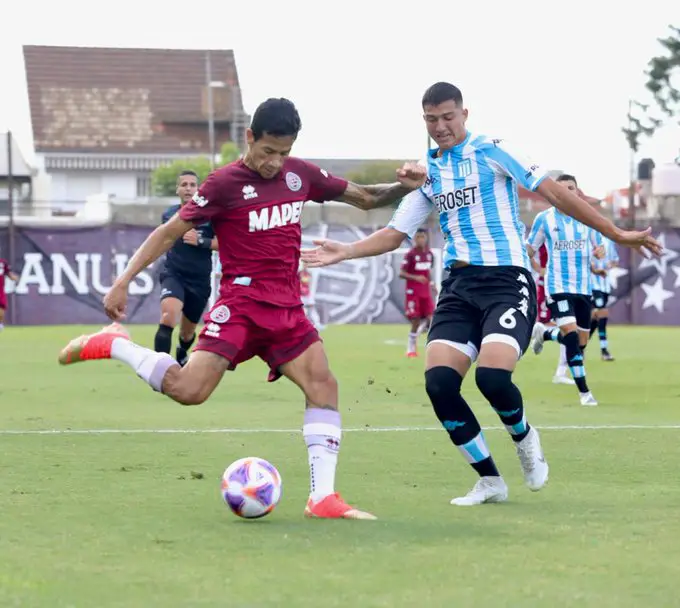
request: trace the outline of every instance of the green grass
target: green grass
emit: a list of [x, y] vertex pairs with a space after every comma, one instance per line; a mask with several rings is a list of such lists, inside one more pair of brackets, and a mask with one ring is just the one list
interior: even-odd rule
[[[343, 443], [337, 484], [347, 499], [381, 517], [377, 522], [309, 521], [301, 517], [308, 485], [305, 447], [299, 433], [214, 433], [2, 434], [0, 465], [0, 606], [88, 607], [210, 606], [228, 607], [595, 606], [680, 605], [679, 581], [680, 428], [546, 429], [541, 433], [552, 476], [545, 490], [535, 495], [524, 488], [512, 444], [502, 430], [486, 432], [492, 451], [511, 488], [509, 503], [466, 509], [449, 506], [449, 498], [466, 492], [476, 479], [441, 431], [346, 432]], [[56, 364], [57, 349], [82, 328], [10, 328], [0, 335], [0, 430], [299, 429], [304, 401], [286, 380], [267, 385], [265, 365], [255, 360], [228, 374], [212, 399], [199, 408], [182, 408], [148, 389], [126, 366], [108, 361], [61, 369]], [[610, 344], [618, 361], [605, 365], [591, 353], [587, 363], [591, 387], [600, 401], [599, 408], [580, 408], [574, 388], [550, 384], [557, 349], [548, 344], [542, 357], [526, 356], [515, 377], [525, 396], [529, 420], [538, 426], [680, 425], [677, 349], [680, 329], [610, 328]], [[437, 427], [423, 388], [422, 360], [406, 360], [401, 345], [407, 328], [392, 326], [348, 326], [324, 332], [333, 370], [339, 378], [345, 428]], [[276, 512], [261, 521], [241, 521], [220, 502], [219, 477], [228, 463], [245, 455], [263, 456], [278, 466], [284, 480], [284, 496]], [[470, 381], [464, 391], [484, 425], [499, 428], [498, 420]], [[151, 343], [152, 328], [133, 328], [137, 341]]]

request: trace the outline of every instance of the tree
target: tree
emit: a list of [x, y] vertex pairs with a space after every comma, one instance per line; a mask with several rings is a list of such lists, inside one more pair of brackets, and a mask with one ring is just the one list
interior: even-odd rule
[[[656, 107], [669, 118], [680, 117], [680, 28], [669, 25], [670, 33], [666, 38], [657, 39], [665, 52], [650, 59], [645, 74], [647, 78], [646, 88], [652, 95]], [[645, 104], [635, 101], [631, 101], [628, 117], [628, 126], [622, 129], [632, 153], [638, 151], [641, 136], [651, 137], [663, 121], [655, 116], [655, 112], [650, 111], [650, 104]]]
[[379, 161], [368, 162], [354, 170], [347, 173], [346, 178], [351, 181], [363, 185], [385, 183], [393, 183], [396, 179], [396, 170], [402, 166], [404, 161], [389, 160]]
[[167, 197], [175, 195], [177, 183], [177, 178], [181, 171], [186, 170], [194, 171], [197, 175], [200, 182], [204, 181], [211, 171], [210, 158], [203, 156], [179, 160], [177, 160], [170, 164], [158, 167], [152, 174], [152, 183], [154, 193], [158, 196], [163, 196]]
[[234, 142], [228, 141], [221, 146], [220, 152], [220, 157], [218, 165], [221, 166], [225, 165], [236, 160], [240, 157], [241, 153], [238, 146]]
[[652, 93], [656, 103], [663, 113], [672, 118], [676, 116], [680, 117], [680, 28], [669, 25], [670, 33], [666, 38], [657, 39], [665, 51], [663, 55], [653, 57], [648, 64], [648, 68], [645, 73], [648, 79], [645, 87]]
[[[158, 196], [174, 196], [176, 189], [177, 177], [181, 171], [186, 170], [194, 171], [197, 175], [200, 183], [205, 180], [211, 171], [210, 157], [202, 156], [187, 159], [177, 160], [170, 164], [157, 168], [152, 175], [153, 192]], [[219, 159], [215, 167], [219, 167], [229, 163], [239, 158], [240, 154], [240, 150], [235, 143], [228, 141], [221, 146]]]

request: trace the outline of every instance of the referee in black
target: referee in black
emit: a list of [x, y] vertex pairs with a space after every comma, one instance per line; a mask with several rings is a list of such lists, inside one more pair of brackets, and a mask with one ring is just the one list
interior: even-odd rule
[[[217, 250], [217, 241], [210, 223], [205, 223], [189, 231], [167, 252], [160, 274], [161, 296], [161, 313], [159, 326], [155, 336], [154, 351], [170, 353], [174, 328], [180, 323], [179, 342], [176, 351], [176, 359], [182, 367], [188, 359], [188, 352], [196, 338], [196, 328], [207, 306], [211, 292], [212, 250]], [[198, 178], [195, 172], [186, 170], [178, 175], [176, 192], [181, 203], [169, 207], [161, 217], [164, 224], [185, 204], [192, 199], [198, 188]]]

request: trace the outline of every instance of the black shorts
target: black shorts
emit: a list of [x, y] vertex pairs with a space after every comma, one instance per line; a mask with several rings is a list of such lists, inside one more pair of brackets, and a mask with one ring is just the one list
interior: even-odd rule
[[572, 322], [575, 322], [578, 328], [584, 331], [589, 331], [591, 321], [592, 301], [590, 296], [578, 294], [555, 294], [550, 296], [551, 300], [549, 305], [553, 318], [558, 326]]
[[474, 361], [483, 343], [488, 342], [502, 342], [513, 346], [520, 357], [528, 348], [537, 313], [536, 286], [530, 273], [522, 268], [511, 266], [495, 267], [467, 266], [456, 269], [452, 269], [442, 283], [439, 297], [428, 337], [428, 342], [442, 341], [465, 353]]
[[592, 295], [592, 299], [593, 305], [595, 309], [606, 309], [608, 305], [609, 295], [608, 293], [596, 290], [594, 290]]
[[175, 298], [183, 302], [183, 314], [191, 323], [198, 324], [207, 307], [210, 296], [210, 285], [204, 286], [198, 286], [184, 280], [180, 276], [170, 273], [164, 272], [159, 276], [161, 289], [160, 299], [171, 298]]

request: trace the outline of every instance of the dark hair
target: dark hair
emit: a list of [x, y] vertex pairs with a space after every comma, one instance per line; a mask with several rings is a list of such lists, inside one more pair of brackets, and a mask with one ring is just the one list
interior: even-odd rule
[[578, 186], [578, 184], [576, 178], [572, 175], [568, 174], [564, 173], [566, 174], [560, 174], [556, 179], [557, 182], [572, 181]]
[[252, 131], [255, 140], [260, 139], [265, 133], [277, 137], [282, 137], [289, 136], [296, 137], [301, 129], [301, 120], [298, 112], [295, 106], [290, 100], [283, 98], [269, 98], [258, 106], [253, 116], [250, 127]]
[[416, 235], [421, 234], [423, 234], [427, 236], [428, 232], [427, 228], [421, 227], [416, 230]]
[[189, 175], [194, 176], [198, 181], [198, 177], [197, 173], [192, 170], [184, 170], [179, 173], [177, 180], [178, 178], [178, 181], [181, 177]]
[[463, 102], [462, 94], [459, 88], [447, 82], [437, 82], [429, 87], [424, 94], [422, 100], [422, 106], [437, 106], [447, 101], [454, 101], [458, 106], [462, 106]]

